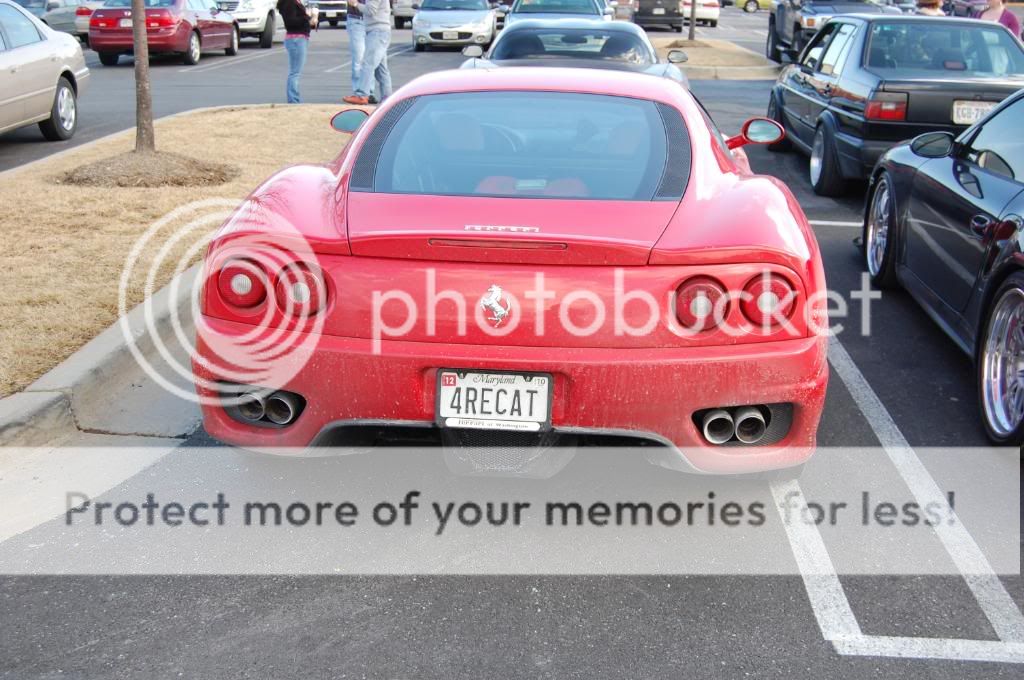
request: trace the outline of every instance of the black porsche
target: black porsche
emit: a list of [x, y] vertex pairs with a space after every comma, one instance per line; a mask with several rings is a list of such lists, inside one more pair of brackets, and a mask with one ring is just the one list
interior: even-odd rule
[[768, 115], [787, 129], [787, 141], [773, 148], [778, 151], [791, 144], [810, 156], [809, 178], [816, 193], [823, 195], [842, 194], [847, 180], [866, 178], [883, 152], [901, 142], [928, 131], [961, 132], [1018, 89], [1024, 87], [1024, 46], [1000, 24], [966, 19], [880, 15], [845, 15], [832, 18], [814, 37], [794, 63], [784, 68], [773, 88], [768, 105]]
[[863, 239], [866, 267], [873, 283], [881, 288], [901, 284], [957, 344], [976, 360], [980, 407], [989, 438], [1001, 444], [1024, 444], [1024, 137], [1021, 126], [1024, 116], [1024, 90], [958, 136], [944, 131], [926, 133], [885, 153], [872, 174], [864, 218]]

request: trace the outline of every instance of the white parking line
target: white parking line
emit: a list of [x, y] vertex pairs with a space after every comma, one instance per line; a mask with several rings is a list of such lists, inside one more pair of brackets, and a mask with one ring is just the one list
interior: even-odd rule
[[227, 57], [223, 61], [219, 60], [213, 63], [191, 67], [187, 67], [179, 69], [179, 73], [204, 73], [226, 67], [233, 66], [253, 61], [262, 58], [275, 55], [283, 52], [283, 50], [268, 49], [270, 50], [261, 50], [260, 52], [239, 57]]
[[809, 220], [809, 223], [813, 226], [830, 226], [853, 227], [857, 227], [859, 228], [863, 226], [863, 222], [853, 221], [841, 221], [819, 220]]
[[[325, 70], [324, 73], [335, 73], [347, 68], [351, 65], [351, 59], [347, 60], [347, 61]], [[388, 55], [393, 56], [407, 52], [412, 51], [415, 46], [405, 46], [407, 47], [395, 50], [395, 48], [389, 48]]]
[[[1000, 640], [996, 641], [878, 636], [863, 635], [816, 526], [785, 528], [803, 578], [811, 606], [824, 638], [832, 643], [838, 654], [850, 655], [983, 661], [1024, 664], [1024, 617], [989, 564], [983, 553], [960, 522], [950, 525], [937, 525], [934, 529]], [[919, 503], [934, 501], [945, 503], [942, 493], [846, 350], [835, 337], [829, 343], [829, 362], [851, 395], [906, 485]], [[772, 484], [772, 492], [778, 506], [790, 491], [799, 491], [798, 482]]]

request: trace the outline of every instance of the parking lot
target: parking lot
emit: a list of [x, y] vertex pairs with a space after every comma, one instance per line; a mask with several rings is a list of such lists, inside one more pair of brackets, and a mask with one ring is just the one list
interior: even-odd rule
[[[820, 536], [777, 533], [771, 539], [793, 551], [801, 575], [779, 576], [7, 576], [0, 578], [0, 616], [6, 623], [0, 641], [0, 678], [101, 677], [711, 677], [861, 678], [870, 677], [1020, 677], [1024, 654], [1024, 578], [983, 569], [968, 574], [880, 576], [836, 575]], [[928, 487], [913, 451], [933, 447], [983, 447], [989, 445], [978, 417], [974, 365], [904, 292], [886, 292], [873, 306], [871, 333], [845, 332], [830, 343], [831, 382], [818, 438], [821, 447], [881, 447], [886, 473], [915, 490]], [[335, 480], [362, 473], [365, 460], [325, 459], [278, 467], [248, 460], [220, 446], [200, 431], [168, 448], [144, 474], [110, 472], [114, 490], [136, 487], [169, 495], [198, 495], [231, 484], [289, 483], [293, 474]], [[266, 51], [247, 41], [237, 57], [209, 56], [194, 68], [158, 58], [152, 64], [154, 111], [160, 117], [200, 107], [283, 101], [287, 57], [280, 45]], [[863, 262], [853, 240], [860, 236], [865, 186], [837, 199], [816, 196], [809, 187], [806, 156], [747, 147], [753, 171], [776, 177], [793, 190], [820, 243], [829, 288], [848, 294], [862, 287]], [[131, 61], [103, 68], [93, 52], [86, 52], [93, 82], [79, 106], [80, 126], [72, 142], [45, 144], [34, 126], [0, 137], [0, 170], [7, 170], [133, 126], [134, 96]], [[301, 86], [305, 102], [339, 103], [350, 92], [347, 32], [325, 27], [313, 35]], [[745, 119], [764, 114], [772, 81], [697, 80], [691, 88], [727, 135], [738, 130]], [[423, 73], [457, 67], [465, 58], [457, 51], [413, 52], [408, 29], [393, 31], [390, 65], [396, 88]], [[717, 28], [699, 27], [697, 37], [723, 39], [762, 53], [768, 13], [747, 14], [729, 6]], [[6, 550], [16, 555], [52, 548], [61, 521], [53, 519], [6, 541]], [[665, 473], [638, 461], [606, 461], [619, 476], [665, 485]], [[428, 457], [409, 473], [444, 488], [453, 487], [439, 462]], [[975, 558], [970, 535], [957, 534], [942, 544], [956, 562]], [[584, 479], [586, 460], [578, 459], [563, 474]], [[107, 537], [75, 550], [103, 551]], [[82, 446], [103, 446], [103, 440], [83, 435]], [[854, 298], [847, 318], [859, 319], [860, 303]], [[435, 565], [428, 573], [459, 572]], [[770, 487], [776, 497], [788, 487]]]

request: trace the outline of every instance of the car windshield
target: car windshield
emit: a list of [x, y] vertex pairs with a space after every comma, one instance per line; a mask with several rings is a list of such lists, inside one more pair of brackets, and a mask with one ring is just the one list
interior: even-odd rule
[[656, 104], [650, 101], [605, 95], [525, 92], [481, 92], [422, 96], [402, 117], [382, 147], [374, 177], [374, 192], [409, 194], [622, 200], [652, 200], [666, 160], [666, 131]]
[[424, 0], [420, 8], [421, 10], [462, 11], [476, 11], [490, 9], [487, 0]]
[[628, 32], [616, 30], [565, 29], [525, 29], [521, 30], [507, 29], [511, 31], [499, 40], [490, 56], [491, 60], [507, 60], [557, 58], [577, 58], [623, 62], [634, 64], [650, 64], [654, 62], [653, 56], [641, 38]]
[[1024, 75], [1024, 51], [1014, 38], [998, 25], [972, 24], [952, 22], [898, 22], [873, 24], [869, 38], [867, 64], [870, 69], [889, 71], [925, 72], [946, 77]]
[[594, 0], [519, 0], [513, 11], [517, 13], [548, 13], [571, 14], [601, 14]]
[[32, 9], [40, 9], [45, 7], [46, 0], [15, 0], [16, 3], [25, 8]]
[[[162, 8], [171, 7], [176, 4], [176, 0], [144, 0], [145, 7], [150, 8]], [[113, 8], [130, 8], [132, 5], [132, 0], [106, 0], [103, 6]]]

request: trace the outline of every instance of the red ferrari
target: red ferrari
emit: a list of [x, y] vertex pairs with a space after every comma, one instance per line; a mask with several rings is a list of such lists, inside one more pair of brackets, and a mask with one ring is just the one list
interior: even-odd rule
[[382, 440], [434, 440], [449, 448], [488, 445], [521, 447], [632, 442], [649, 446], [654, 462], [685, 471], [734, 474], [800, 465], [813, 451], [827, 383], [825, 278], [816, 240], [794, 197], [778, 180], [751, 174], [741, 145], [777, 142], [783, 133], [775, 122], [754, 118], [738, 136], [724, 139], [688, 91], [665, 79], [576, 69], [507, 69], [499, 74], [465, 70], [429, 74], [405, 86], [370, 115], [355, 108], [336, 115], [333, 126], [355, 134], [330, 165], [286, 168], [259, 187], [216, 234], [207, 253], [194, 370], [208, 434], [232, 445], [297, 453], [322, 445], [371, 445]]

